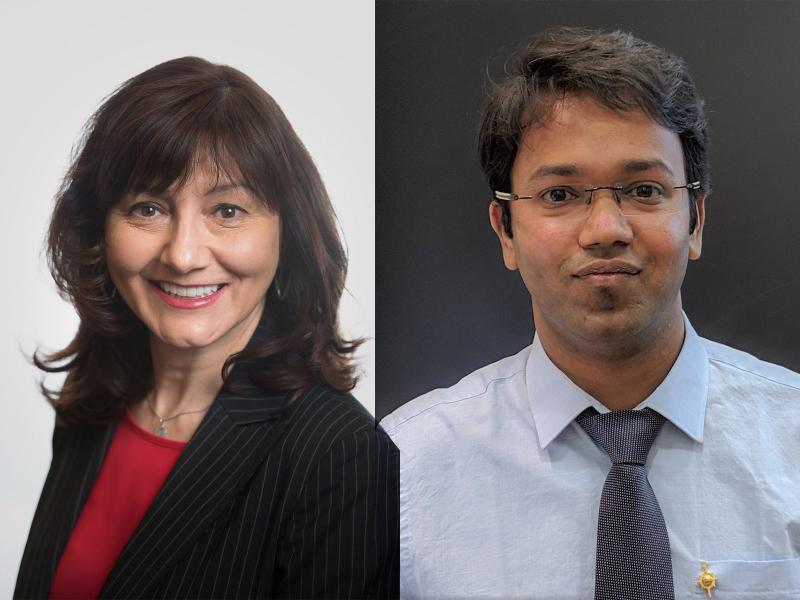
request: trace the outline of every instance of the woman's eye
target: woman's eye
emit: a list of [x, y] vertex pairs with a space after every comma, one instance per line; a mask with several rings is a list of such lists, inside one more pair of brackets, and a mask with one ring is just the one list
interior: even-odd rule
[[238, 217], [245, 212], [244, 210], [239, 207], [232, 205], [221, 205], [216, 208], [216, 213], [224, 220], [232, 220]]
[[150, 204], [138, 204], [130, 209], [129, 213], [133, 216], [144, 218], [152, 218], [158, 215], [160, 209], [154, 205]]

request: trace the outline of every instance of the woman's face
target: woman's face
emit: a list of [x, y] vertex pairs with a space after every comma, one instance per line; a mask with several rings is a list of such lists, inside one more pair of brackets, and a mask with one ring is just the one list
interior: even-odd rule
[[107, 264], [112, 279], [120, 295], [156, 338], [168, 346], [187, 349], [192, 348], [231, 347], [253, 331], [263, 310], [266, 292], [275, 275], [279, 258], [280, 236], [280, 218], [245, 188], [232, 181], [211, 176], [206, 169], [198, 169], [193, 177], [181, 188], [159, 197], [143, 194], [125, 196], [108, 214], [105, 230]]

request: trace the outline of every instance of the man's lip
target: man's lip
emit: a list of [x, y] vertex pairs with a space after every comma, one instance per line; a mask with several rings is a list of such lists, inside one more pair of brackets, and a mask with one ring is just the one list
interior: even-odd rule
[[618, 274], [629, 274], [633, 275], [637, 274], [642, 270], [631, 264], [623, 261], [611, 260], [613, 261], [598, 261], [590, 263], [574, 273], [574, 277], [583, 277], [589, 275]]

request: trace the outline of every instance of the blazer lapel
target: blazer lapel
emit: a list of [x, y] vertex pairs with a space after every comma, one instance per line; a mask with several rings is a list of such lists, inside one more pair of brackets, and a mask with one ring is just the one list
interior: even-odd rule
[[206, 531], [235, 498], [265, 458], [270, 448], [285, 428], [285, 421], [280, 418], [286, 401], [285, 394], [269, 396], [250, 382], [242, 365], [236, 365], [209, 411], [185, 449], [110, 573], [101, 592], [100, 597], [143, 597], [192, 546], [197, 537]]
[[116, 429], [116, 422], [110, 425], [79, 428], [60, 426], [55, 427], [53, 442], [53, 459], [32, 524], [29, 537], [20, 566], [14, 597], [49, 597], [51, 587], [56, 568], [80, 513], [88, 498]]

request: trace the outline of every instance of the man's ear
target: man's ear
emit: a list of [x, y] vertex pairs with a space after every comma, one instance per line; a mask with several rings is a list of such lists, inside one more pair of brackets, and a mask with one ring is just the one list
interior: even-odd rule
[[491, 225], [497, 236], [500, 242], [504, 263], [507, 269], [514, 270], [518, 269], [513, 242], [512, 238], [506, 232], [503, 222], [503, 210], [498, 202], [492, 201], [489, 206], [489, 217]]
[[697, 218], [694, 230], [690, 235], [689, 244], [689, 260], [696, 260], [700, 258], [702, 245], [702, 235], [705, 218], [705, 194], [704, 194], [697, 197], [696, 202], [697, 214]]

